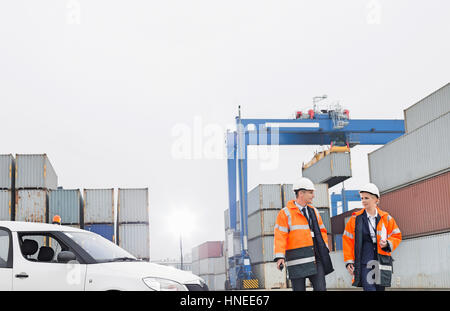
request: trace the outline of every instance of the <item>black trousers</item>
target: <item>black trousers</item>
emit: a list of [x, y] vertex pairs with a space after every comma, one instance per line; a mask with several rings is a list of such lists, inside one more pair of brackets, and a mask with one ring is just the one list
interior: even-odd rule
[[[312, 284], [314, 292], [315, 291], [326, 291], [326, 282], [325, 278], [324, 269], [321, 262], [317, 261], [316, 263], [317, 267], [317, 273], [314, 275], [307, 277], [310, 281]], [[306, 277], [302, 278], [291, 279], [292, 287], [293, 287], [293, 291], [306, 291]]]

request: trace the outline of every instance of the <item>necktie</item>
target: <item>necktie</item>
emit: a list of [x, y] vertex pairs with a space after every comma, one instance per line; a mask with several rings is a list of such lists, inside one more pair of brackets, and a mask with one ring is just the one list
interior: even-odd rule
[[310, 223], [310, 218], [308, 216], [306, 209], [306, 208], [305, 206], [302, 210], [303, 214], [306, 218], [311, 229], [312, 229], [311, 222]]

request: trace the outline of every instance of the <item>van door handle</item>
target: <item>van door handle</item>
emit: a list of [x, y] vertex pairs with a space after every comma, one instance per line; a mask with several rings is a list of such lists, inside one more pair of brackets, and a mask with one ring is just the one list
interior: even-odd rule
[[21, 272], [23, 273], [17, 274], [14, 276], [17, 278], [28, 278], [29, 277], [28, 274], [24, 273], [26, 272]]

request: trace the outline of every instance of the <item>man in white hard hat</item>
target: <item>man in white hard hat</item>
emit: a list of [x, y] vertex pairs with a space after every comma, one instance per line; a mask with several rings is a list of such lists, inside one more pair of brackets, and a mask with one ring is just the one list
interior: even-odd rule
[[277, 267], [281, 270], [286, 263], [294, 291], [302, 291], [306, 290], [305, 282], [307, 276], [312, 284], [315, 291], [326, 291], [325, 275], [334, 271], [329, 253], [327, 232], [319, 213], [311, 204], [314, 197], [315, 186], [308, 178], [301, 178], [292, 186], [297, 198], [288, 202], [286, 207], [283, 208], [278, 214], [274, 231], [274, 259], [277, 263]]

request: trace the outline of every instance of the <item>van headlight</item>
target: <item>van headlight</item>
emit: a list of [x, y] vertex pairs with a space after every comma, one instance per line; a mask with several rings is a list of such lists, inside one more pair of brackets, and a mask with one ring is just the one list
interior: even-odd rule
[[183, 285], [177, 282], [171, 280], [159, 278], [149, 277], [143, 279], [144, 283], [151, 289], [157, 291], [187, 291], [187, 288]]

